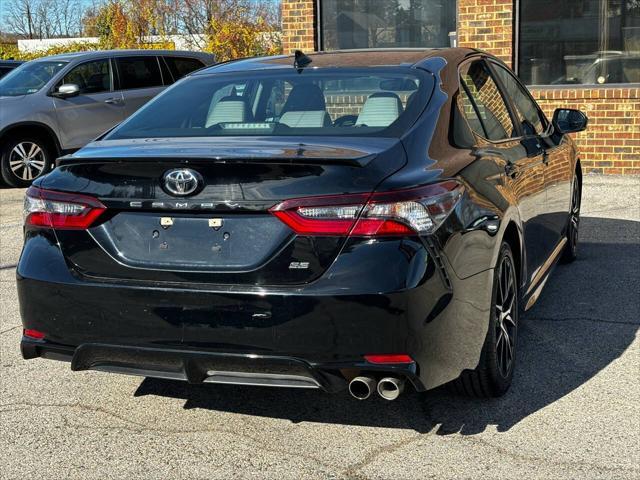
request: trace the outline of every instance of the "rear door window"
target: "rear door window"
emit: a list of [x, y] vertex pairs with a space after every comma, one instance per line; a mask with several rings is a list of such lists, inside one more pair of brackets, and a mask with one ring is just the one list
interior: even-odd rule
[[64, 84], [74, 84], [78, 85], [81, 94], [92, 94], [111, 91], [111, 73], [110, 62], [107, 58], [80, 64], [69, 71], [58, 86]]
[[176, 81], [186, 75], [200, 68], [204, 67], [204, 63], [199, 60], [193, 58], [181, 57], [164, 57], [165, 60], [173, 77], [174, 81]]
[[516, 114], [521, 125], [525, 135], [534, 135], [543, 133], [546, 128], [546, 121], [540, 112], [538, 107], [521, 85], [506, 68], [494, 63], [494, 69], [504, 88], [505, 93], [512, 101], [515, 105], [516, 109]]
[[510, 115], [509, 110], [496, 83], [491, 75], [489, 68], [483, 60], [477, 60], [463, 65], [460, 70], [461, 87], [472, 102], [473, 109], [466, 108], [462, 109], [472, 129], [478, 129], [478, 121], [482, 128], [482, 132], [475, 132], [490, 140], [497, 141], [514, 137], [518, 135]]
[[133, 57], [119, 57], [115, 59], [118, 68], [119, 84], [120, 89], [136, 89], [162, 86], [163, 84], [157, 57], [153, 56], [135, 56]]

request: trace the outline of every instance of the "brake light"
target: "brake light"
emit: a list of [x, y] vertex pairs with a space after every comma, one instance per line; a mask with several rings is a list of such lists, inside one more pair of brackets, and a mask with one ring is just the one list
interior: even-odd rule
[[464, 188], [460, 183], [452, 180], [411, 189], [377, 193], [311, 197], [287, 200], [272, 207], [270, 211], [299, 235], [322, 236], [383, 236], [425, 234], [433, 233], [451, 213], [461, 198]]
[[30, 187], [26, 193], [24, 204], [24, 211], [25, 225], [62, 229], [85, 229], [91, 226], [107, 208], [95, 198], [83, 195], [59, 192], [42, 189], [35, 187]]
[[365, 360], [370, 363], [379, 364], [400, 364], [413, 363], [414, 361], [411, 356], [404, 354], [373, 354], [369, 355], [364, 355]]

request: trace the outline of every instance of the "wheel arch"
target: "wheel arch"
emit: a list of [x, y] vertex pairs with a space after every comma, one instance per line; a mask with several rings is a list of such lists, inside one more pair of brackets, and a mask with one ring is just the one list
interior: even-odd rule
[[43, 123], [37, 122], [22, 122], [6, 126], [0, 133], [0, 144], [4, 144], [10, 134], [28, 134], [42, 136], [49, 142], [49, 146], [53, 148], [55, 157], [60, 155], [62, 151], [59, 140], [53, 129], [49, 126]]
[[526, 264], [524, 260], [523, 240], [520, 230], [514, 221], [510, 220], [504, 232], [502, 239], [510, 246], [513, 256], [516, 269], [518, 276], [518, 285], [520, 289], [523, 287], [523, 279], [526, 278], [526, 273], [523, 269]]
[[575, 167], [575, 171], [577, 175], [579, 183], [582, 187], [583, 179], [583, 174], [582, 169], [581, 162], [580, 158], [577, 158]]

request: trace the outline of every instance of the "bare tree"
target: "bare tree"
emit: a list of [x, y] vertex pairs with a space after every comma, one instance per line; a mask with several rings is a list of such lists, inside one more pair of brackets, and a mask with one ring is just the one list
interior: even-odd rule
[[81, 30], [81, 5], [79, 0], [6, 0], [4, 20], [10, 31], [20, 36], [32, 39], [37, 38], [68, 37], [78, 35]]
[[53, 7], [51, 12], [54, 23], [59, 34], [68, 37], [75, 36], [81, 33], [81, 24], [82, 10], [80, 2], [77, 0], [51, 0], [47, 3]]
[[151, 35], [185, 34], [190, 36], [193, 47], [204, 48], [212, 32], [214, 22], [260, 24], [266, 32], [278, 30], [280, 21], [280, 2], [271, 0], [93, 0], [93, 5], [81, 0], [0, 0], [3, 4], [4, 21], [10, 31], [22, 37], [31, 38], [44, 38], [77, 36], [83, 33], [91, 35], [104, 35], [100, 30], [105, 22], [105, 12], [118, 10], [124, 16], [134, 35], [139, 38]]
[[254, 22], [259, 19], [263, 21], [266, 29], [279, 27], [280, 9], [279, 3], [267, 0], [183, 0], [176, 2], [178, 17], [181, 21], [181, 31], [192, 36], [194, 43], [201, 49], [206, 41], [204, 36], [211, 33], [212, 23], [213, 18], [225, 22], [231, 21], [242, 22]]
[[5, 22], [11, 32], [30, 39], [37, 38], [37, 34], [35, 30], [34, 20], [39, 2], [39, 0], [10, 0], [5, 7]]

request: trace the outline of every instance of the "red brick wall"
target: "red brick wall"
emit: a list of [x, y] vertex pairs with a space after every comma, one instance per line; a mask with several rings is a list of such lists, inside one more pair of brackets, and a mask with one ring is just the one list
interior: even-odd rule
[[575, 135], [581, 155], [581, 160], [584, 171], [611, 174], [640, 174], [640, 88], [604, 88], [559, 89], [532, 89], [533, 94], [550, 119], [555, 108], [564, 107], [581, 109], [589, 118], [588, 130]]
[[316, 50], [315, 39], [316, 38], [315, 29], [316, 24], [314, 14], [314, 0], [282, 0], [282, 29], [283, 35], [282, 39], [283, 53], [290, 54], [297, 49], [305, 51], [312, 51]]
[[457, 20], [458, 46], [482, 49], [492, 53], [509, 65], [511, 65], [513, 54], [512, 40], [513, 36], [513, 0], [458, 0], [458, 16]]
[[[580, 108], [590, 117], [590, 124], [587, 131], [576, 135], [585, 171], [613, 174], [640, 174], [640, 88], [532, 88], [533, 93], [550, 119], [555, 108], [561, 107]], [[485, 50], [497, 56], [511, 66], [513, 59], [513, 33], [514, 15], [513, 0], [458, 0], [458, 16], [457, 21], [458, 45]], [[297, 48], [306, 51], [316, 50], [315, 0], [282, 0], [283, 36], [283, 52], [290, 53]]]

